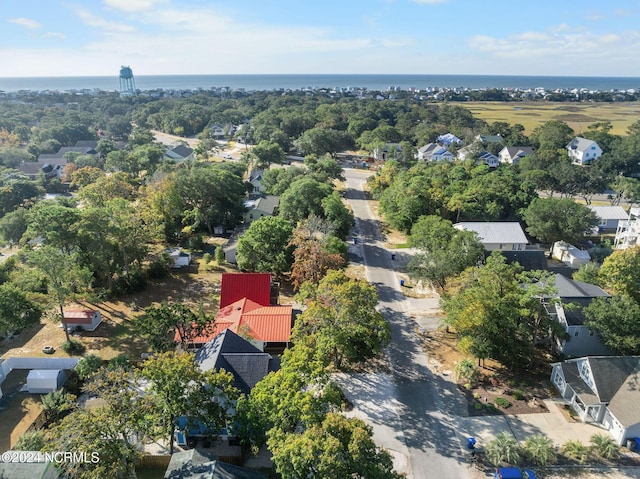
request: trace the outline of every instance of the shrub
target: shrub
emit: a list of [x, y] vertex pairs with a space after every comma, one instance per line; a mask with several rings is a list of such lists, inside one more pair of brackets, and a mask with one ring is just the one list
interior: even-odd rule
[[215, 252], [215, 259], [218, 265], [219, 265], [223, 264], [226, 260], [225, 252], [224, 251], [223, 247], [219, 245], [219, 246], [216, 247]]
[[75, 369], [78, 374], [80, 378], [84, 380], [90, 377], [97, 371], [101, 368], [103, 364], [103, 360], [98, 356], [93, 354], [89, 354], [80, 359]]
[[578, 441], [567, 441], [562, 447], [562, 451], [563, 455], [570, 459], [574, 460], [580, 463], [580, 464], [584, 464], [589, 456], [589, 450], [582, 442]]
[[601, 434], [598, 434], [591, 436], [590, 441], [591, 445], [591, 449], [595, 455], [601, 459], [608, 460], [617, 459], [620, 455], [620, 450], [618, 444], [610, 437]]
[[499, 407], [503, 408], [507, 408], [511, 406], [511, 404], [506, 398], [502, 397], [498, 397], [494, 399], [494, 403]]
[[474, 400], [475, 399], [477, 400], [481, 398], [481, 395], [478, 393], [473, 393]]
[[516, 387], [517, 383], [518, 382], [514, 379], [509, 379], [506, 381], [508, 386], [512, 387]]
[[119, 369], [130, 370], [131, 368], [131, 362], [129, 357], [126, 353], [122, 353], [117, 356], [108, 362], [107, 367], [110, 370], [115, 370]]
[[49, 423], [57, 421], [69, 413], [76, 407], [75, 396], [65, 392], [61, 389], [42, 396], [41, 400], [46, 419]]
[[154, 279], [162, 279], [168, 276], [170, 272], [171, 268], [171, 259], [168, 253], [164, 252], [156, 259], [149, 264], [147, 270], [147, 274], [149, 278]]
[[474, 406], [474, 409], [479, 411], [480, 410], [484, 408], [482, 407], [484, 407], [482, 403], [474, 403], [473, 408]]
[[497, 466], [501, 463], [505, 463], [515, 465], [520, 461], [520, 446], [510, 433], [502, 432], [496, 435], [495, 439], [487, 443], [485, 449], [485, 453], [490, 462]]
[[44, 432], [41, 430], [37, 430], [35, 431], [29, 431], [24, 433], [18, 440], [13, 449], [23, 451], [41, 451], [44, 447], [45, 443]]
[[85, 351], [85, 347], [83, 343], [77, 340], [71, 339], [69, 341], [65, 341], [62, 345], [62, 349], [69, 355], [77, 355], [81, 354]]
[[188, 240], [188, 248], [192, 250], [201, 251], [205, 248], [205, 244], [201, 235], [194, 235], [196, 236], [191, 236]]
[[555, 460], [556, 456], [556, 450], [552, 441], [547, 437], [538, 434], [530, 437], [526, 440], [523, 447], [523, 451], [526, 457], [534, 463], [540, 466], [545, 466]]
[[462, 379], [467, 383], [472, 383], [478, 378], [479, 374], [478, 368], [475, 364], [471, 359], [465, 358], [458, 363], [455, 367], [455, 372], [458, 377]]
[[514, 399], [517, 400], [522, 400], [524, 399], [526, 395], [525, 391], [518, 389], [514, 389], [511, 394]]

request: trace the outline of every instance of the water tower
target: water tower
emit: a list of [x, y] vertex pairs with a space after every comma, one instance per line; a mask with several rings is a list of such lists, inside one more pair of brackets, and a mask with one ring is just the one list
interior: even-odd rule
[[119, 80], [120, 84], [120, 96], [136, 96], [136, 90], [134, 78], [132, 70], [129, 66], [122, 66], [120, 72]]

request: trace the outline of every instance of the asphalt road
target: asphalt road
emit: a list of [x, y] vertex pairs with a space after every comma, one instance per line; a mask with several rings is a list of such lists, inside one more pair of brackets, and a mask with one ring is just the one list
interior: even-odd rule
[[399, 407], [397, 424], [388, 424], [399, 438], [403, 437], [408, 450], [412, 474], [415, 479], [425, 478], [454, 479], [469, 478], [468, 456], [455, 432], [455, 413], [459, 405], [457, 397], [451, 393], [444, 379], [433, 374], [427, 366], [427, 360], [416, 333], [416, 323], [407, 313], [409, 304], [403, 294], [392, 266], [390, 253], [383, 247], [379, 221], [375, 219], [365, 199], [362, 186], [369, 172], [345, 168], [347, 195], [354, 212], [362, 261], [366, 267], [366, 278], [379, 289], [380, 303], [379, 309], [391, 325], [392, 337], [388, 352]]

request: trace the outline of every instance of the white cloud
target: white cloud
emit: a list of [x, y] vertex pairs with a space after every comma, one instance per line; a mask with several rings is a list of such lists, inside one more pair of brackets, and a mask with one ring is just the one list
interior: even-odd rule
[[382, 46], [389, 48], [393, 48], [406, 47], [415, 44], [415, 40], [411, 38], [386, 38], [381, 40]]
[[411, 0], [415, 3], [424, 4], [439, 4], [448, 2], [450, 0]]
[[151, 8], [156, 8], [160, 5], [168, 3], [168, 0], [103, 0], [106, 5], [113, 8], [127, 12], [138, 12], [153, 9]]
[[8, 20], [8, 22], [21, 26], [31, 29], [37, 29], [41, 27], [40, 23], [34, 20], [26, 18], [20, 17], [22, 18], [13, 18]]
[[104, 19], [79, 6], [72, 7], [74, 12], [80, 19], [86, 25], [98, 28], [102, 30], [113, 32], [131, 32], [135, 31], [135, 28], [129, 25], [121, 23], [111, 22]]
[[47, 32], [46, 35], [46, 37], [62, 39], [66, 39], [66, 35], [62, 33], [58, 32]]

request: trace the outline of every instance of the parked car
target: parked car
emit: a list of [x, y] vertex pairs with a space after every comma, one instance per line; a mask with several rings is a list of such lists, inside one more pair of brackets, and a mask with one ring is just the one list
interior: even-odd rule
[[228, 153], [226, 154], [224, 154], [223, 157], [225, 159], [233, 159], [232, 155]]
[[55, 352], [55, 348], [51, 346], [44, 346], [42, 349], [43, 353], [48, 354], [54, 354]]
[[525, 470], [515, 467], [511, 467], [507, 468], [497, 468], [494, 474], [494, 479], [536, 479], [535, 473], [533, 471], [525, 469]]

